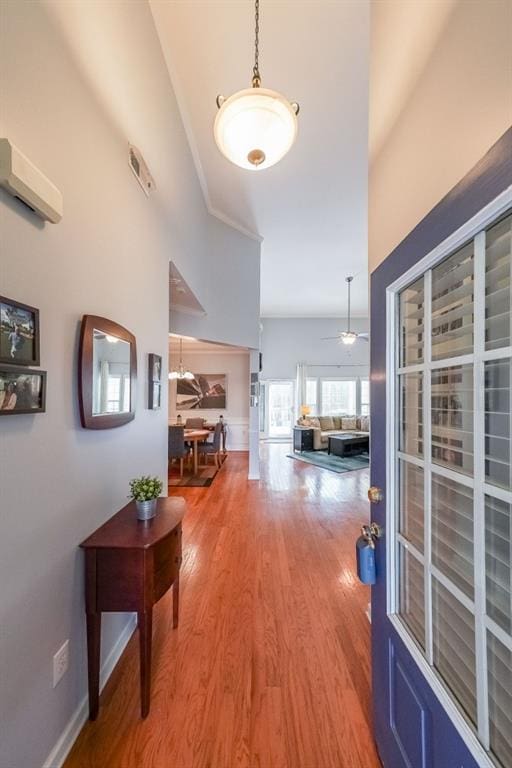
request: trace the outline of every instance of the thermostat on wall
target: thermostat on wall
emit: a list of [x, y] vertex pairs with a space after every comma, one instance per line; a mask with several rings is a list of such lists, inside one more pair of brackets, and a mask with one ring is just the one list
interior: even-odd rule
[[45, 220], [55, 223], [59, 222], [62, 217], [63, 209], [63, 199], [60, 191], [19, 149], [6, 138], [0, 138], [0, 185], [8, 191], [11, 195], [20, 200], [33, 212]]

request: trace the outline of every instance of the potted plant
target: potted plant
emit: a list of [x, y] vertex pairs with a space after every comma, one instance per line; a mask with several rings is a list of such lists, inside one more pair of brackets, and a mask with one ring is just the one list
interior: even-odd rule
[[148, 520], [155, 516], [156, 512], [157, 500], [163, 488], [163, 483], [158, 477], [142, 476], [141, 477], [130, 480], [130, 497], [135, 501], [137, 509], [137, 516], [139, 520]]

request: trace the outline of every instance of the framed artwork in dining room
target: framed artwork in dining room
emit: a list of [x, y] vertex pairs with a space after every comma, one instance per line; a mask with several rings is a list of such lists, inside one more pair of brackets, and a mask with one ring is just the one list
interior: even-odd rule
[[162, 367], [162, 357], [151, 352], [148, 356], [148, 408], [152, 410], [157, 410], [161, 408], [161, 397], [162, 385], [161, 381]]
[[178, 379], [177, 384], [177, 407], [179, 410], [202, 409], [226, 409], [227, 405], [227, 374], [195, 373], [193, 379]]
[[36, 366], [40, 365], [40, 345], [39, 310], [35, 308], [17, 301], [0, 296], [0, 364]]
[[45, 412], [46, 406], [46, 371], [36, 370], [19, 367], [0, 367], [0, 416], [9, 415], [32, 414]]

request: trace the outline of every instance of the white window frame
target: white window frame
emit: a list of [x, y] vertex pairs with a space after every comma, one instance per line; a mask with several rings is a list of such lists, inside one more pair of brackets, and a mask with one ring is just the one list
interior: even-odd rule
[[[387, 613], [389, 619], [478, 764], [484, 768], [497, 768], [488, 751], [489, 745], [486, 644], [485, 636], [488, 629], [511, 651], [512, 645], [510, 637], [485, 616], [485, 567], [485, 527], [483, 523], [485, 493], [512, 504], [512, 493], [484, 483], [484, 361], [512, 357], [512, 347], [485, 351], [485, 230], [512, 206], [512, 185], [496, 198], [394, 282], [386, 289], [386, 331], [387, 335], [386, 358], [386, 441], [388, 447], [386, 461], [387, 495], [386, 530], [393, 533], [387, 539]], [[474, 556], [475, 566], [474, 603], [456, 589], [444, 578], [439, 580], [454, 595], [475, 614], [476, 686], [478, 735], [433, 667], [431, 585], [432, 566], [429, 569], [431, 532], [431, 505], [430, 492], [432, 471], [474, 488]], [[425, 329], [430, 328], [431, 312], [431, 269], [469, 241], [475, 239], [474, 266], [474, 354], [431, 362], [431, 334], [425, 333], [424, 364], [399, 367], [399, 293], [425, 274]], [[473, 363], [474, 372], [474, 477], [470, 478], [433, 464], [431, 460], [431, 420], [430, 375], [431, 369]], [[424, 468], [425, 488], [425, 551], [423, 557], [398, 533], [399, 499], [398, 471], [399, 457]], [[399, 542], [425, 566], [425, 627], [426, 653], [422, 651], [399, 615], [398, 586]], [[397, 374], [424, 371], [423, 393], [424, 453], [422, 460], [398, 452], [397, 420], [399, 416]]]
[[359, 377], [355, 376], [342, 376], [326, 377], [324, 376], [319, 378], [318, 383], [318, 389], [319, 415], [329, 416], [329, 413], [324, 414], [323, 409], [322, 382], [354, 382], [356, 386], [355, 413], [346, 415], [359, 415], [357, 411], [358, 405], [360, 401], [360, 388]]

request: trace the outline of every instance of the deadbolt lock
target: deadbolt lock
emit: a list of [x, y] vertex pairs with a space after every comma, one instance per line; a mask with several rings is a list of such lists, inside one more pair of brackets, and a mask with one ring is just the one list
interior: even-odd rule
[[376, 504], [383, 500], [384, 496], [382, 489], [376, 486], [371, 486], [368, 491], [368, 498], [370, 502]]

